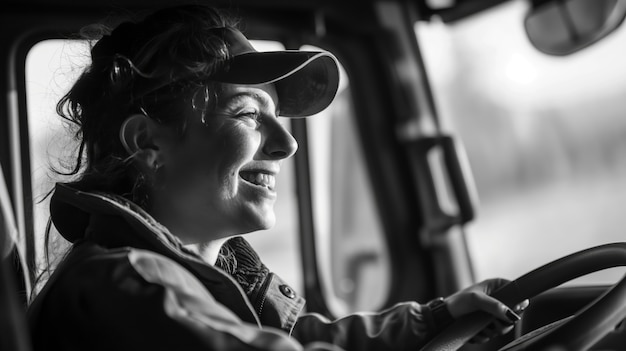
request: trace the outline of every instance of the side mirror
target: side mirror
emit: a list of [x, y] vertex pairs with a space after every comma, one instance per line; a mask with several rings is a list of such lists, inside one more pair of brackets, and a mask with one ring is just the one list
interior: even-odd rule
[[525, 19], [525, 29], [531, 43], [540, 51], [550, 55], [569, 55], [598, 41], [616, 29], [623, 22], [626, 15], [626, 1], [622, 0], [532, 0], [532, 7]]

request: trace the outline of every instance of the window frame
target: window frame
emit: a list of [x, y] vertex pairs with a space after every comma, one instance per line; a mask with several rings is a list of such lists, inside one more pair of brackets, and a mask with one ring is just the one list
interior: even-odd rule
[[[99, 16], [91, 12], [80, 12], [77, 17], [67, 12], [48, 13], [40, 17], [7, 11], [0, 18], [5, 24], [9, 23], [14, 26], [6, 28], [6, 32], [0, 39], [0, 46], [12, 48], [0, 56], [7, 70], [1, 72], [0, 79], [6, 83], [8, 94], [0, 98], [0, 106], [5, 105], [7, 120], [5, 142], [0, 144], [2, 151], [0, 158], [13, 202], [20, 238], [23, 242], [25, 259], [28, 268], [27, 277], [33, 287], [36, 279], [36, 258], [34, 224], [34, 213], [30, 161], [30, 142], [28, 126], [28, 118], [26, 88], [26, 58], [31, 48], [40, 41], [50, 39], [69, 38], [83, 26], [98, 20]], [[6, 16], [10, 16], [11, 20], [5, 20]], [[54, 20], [50, 21], [49, 16], [53, 16]]]

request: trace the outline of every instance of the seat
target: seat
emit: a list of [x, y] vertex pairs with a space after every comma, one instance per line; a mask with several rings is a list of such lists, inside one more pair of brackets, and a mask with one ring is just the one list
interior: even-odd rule
[[26, 351], [31, 350], [28, 328], [25, 316], [26, 302], [30, 292], [30, 282], [25, 274], [27, 271], [24, 256], [22, 252], [12, 204], [4, 178], [4, 174], [0, 164], [0, 312], [0, 350]]

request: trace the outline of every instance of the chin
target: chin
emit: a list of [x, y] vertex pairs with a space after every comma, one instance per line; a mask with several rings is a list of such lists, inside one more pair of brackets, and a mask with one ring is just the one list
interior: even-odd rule
[[253, 216], [246, 216], [246, 220], [239, 222], [244, 226], [238, 231], [242, 234], [248, 233], [261, 230], [265, 230], [273, 228], [276, 222], [276, 219], [273, 210], [271, 213], [263, 214], [257, 214]]

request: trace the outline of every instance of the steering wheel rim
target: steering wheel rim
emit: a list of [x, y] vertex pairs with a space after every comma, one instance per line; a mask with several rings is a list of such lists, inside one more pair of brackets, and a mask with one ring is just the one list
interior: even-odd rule
[[[524, 336], [501, 349], [508, 351], [528, 350], [531, 346], [533, 351], [553, 348], [557, 350], [582, 350], [591, 346], [606, 334], [620, 321], [626, 317], [626, 275], [598, 298], [580, 310], [571, 318], [543, 333], [528, 337]], [[584, 275], [608, 268], [626, 265], [626, 243], [613, 243], [599, 246], [577, 252], [551, 262], [532, 271], [507, 284], [491, 295], [510, 307], [566, 282]], [[421, 351], [455, 351], [464, 345], [475, 335], [487, 326], [494, 318], [483, 312], [476, 312], [459, 319], [432, 339]]]

